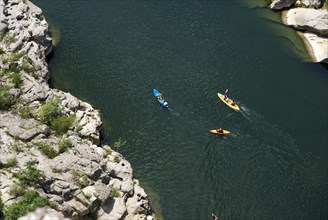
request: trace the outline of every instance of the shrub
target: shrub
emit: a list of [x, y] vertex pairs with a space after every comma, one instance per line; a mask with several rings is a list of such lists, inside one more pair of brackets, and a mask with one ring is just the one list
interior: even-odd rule
[[4, 206], [1, 195], [0, 193], [0, 219], [2, 219], [3, 215], [3, 208]]
[[11, 145], [10, 149], [16, 152], [23, 152], [23, 146], [17, 143], [13, 143], [15, 144]]
[[112, 154], [112, 150], [107, 148], [104, 148], [104, 150], [103, 157], [106, 158], [107, 156]]
[[73, 124], [75, 120], [76, 115], [70, 115], [68, 116], [63, 116], [55, 119], [51, 121], [51, 127], [55, 132], [57, 135], [61, 135], [65, 134], [68, 130]]
[[6, 168], [13, 167], [17, 165], [18, 163], [17, 158], [15, 157], [8, 159], [5, 165], [3, 166]]
[[55, 173], [61, 173], [62, 171], [62, 170], [54, 167], [53, 169], [52, 167], [52, 172]]
[[8, 110], [15, 102], [15, 98], [10, 94], [9, 94], [8, 90], [9, 92], [10, 87], [5, 86], [1, 86], [3, 87], [0, 87], [0, 110]]
[[18, 197], [24, 195], [26, 188], [26, 186], [22, 184], [16, 184], [11, 186], [9, 191], [9, 195], [16, 197]]
[[19, 115], [23, 118], [26, 119], [31, 118], [31, 116], [30, 111], [31, 111], [29, 107], [27, 106], [25, 106], [21, 108], [18, 110]]
[[22, 81], [20, 73], [12, 73], [10, 76], [12, 80], [12, 84], [13, 83], [15, 88], [20, 88], [21, 84], [22, 86], [23, 81]]
[[13, 53], [10, 58], [11, 62], [12, 60], [13, 62], [18, 60], [26, 54], [26, 52], [18, 52], [20, 51]]
[[114, 162], [119, 163], [121, 160], [122, 159], [118, 156], [115, 156], [114, 158]]
[[50, 125], [53, 120], [57, 118], [61, 115], [62, 107], [59, 105], [60, 101], [59, 99], [54, 99], [50, 100], [41, 107], [38, 113], [39, 117], [40, 117], [42, 122], [48, 125]]
[[114, 186], [111, 190], [110, 195], [111, 198], [118, 197], [119, 197], [119, 190], [115, 187]]
[[34, 191], [29, 191], [23, 196], [22, 196], [21, 200], [17, 202], [12, 204], [6, 209], [4, 215], [5, 213], [6, 220], [13, 220], [17, 219], [21, 216], [23, 216], [30, 212], [34, 211], [36, 208], [45, 206], [49, 205], [49, 203], [48, 199], [40, 196], [38, 192]]
[[37, 80], [41, 77], [37, 74], [33, 72], [32, 75], [32, 77], [36, 79]]
[[58, 151], [57, 151], [48, 144], [43, 142], [39, 142], [38, 144], [37, 142], [37, 146], [38, 148], [41, 152], [43, 154], [49, 158], [52, 159], [59, 155]]
[[68, 139], [64, 139], [60, 141], [58, 145], [58, 149], [59, 153], [62, 153], [66, 151], [67, 149], [72, 147], [72, 144], [70, 140]]
[[38, 185], [42, 183], [44, 179], [44, 175], [42, 171], [37, 169], [35, 165], [31, 163], [27, 163], [27, 168], [23, 169], [18, 172], [13, 174], [13, 176], [19, 179], [20, 183], [24, 185], [31, 186], [33, 186]]
[[9, 65], [9, 69], [6, 69], [5, 72], [8, 73], [20, 73], [21, 70], [19, 65], [16, 63], [12, 63]]
[[84, 187], [90, 184], [89, 178], [88, 178], [86, 174], [80, 171], [75, 169], [71, 169], [70, 172], [72, 176], [73, 181], [81, 187]]
[[31, 66], [27, 63], [25, 61], [22, 65], [22, 69], [26, 72], [29, 73], [33, 72], [32, 73], [36, 71], [41, 69], [41, 67], [39, 66]]

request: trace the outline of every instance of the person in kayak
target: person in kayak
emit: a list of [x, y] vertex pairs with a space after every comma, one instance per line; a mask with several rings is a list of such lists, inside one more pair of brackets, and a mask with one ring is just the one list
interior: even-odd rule
[[161, 95], [157, 95], [156, 98], [159, 99], [163, 99], [165, 98]]
[[223, 129], [221, 128], [215, 130], [217, 131], [217, 132], [221, 134], [223, 134]]

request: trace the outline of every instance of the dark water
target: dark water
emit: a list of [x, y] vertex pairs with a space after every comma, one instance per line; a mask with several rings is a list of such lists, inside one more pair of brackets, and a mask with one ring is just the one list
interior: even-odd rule
[[[165, 219], [211, 219], [211, 211], [223, 219], [328, 219], [327, 158], [328, 67], [323, 65], [305, 62], [292, 51], [293, 45], [284, 35], [292, 31], [260, 16], [258, 12], [268, 14], [273, 13], [266, 9], [249, 9], [241, 5], [239, 1], [102, 1], [98, 0], [70, 1], [35, 0], [37, 4], [42, 8], [55, 33], [58, 44], [49, 65], [52, 74], [54, 86], [89, 102], [102, 112], [104, 123], [104, 143], [112, 144], [121, 137], [128, 142], [120, 151], [131, 163], [135, 174], [146, 190], [157, 213]], [[215, 94], [228, 88], [230, 96], [238, 101], [242, 108], [240, 113], [233, 111], [218, 100]], [[171, 110], [164, 110], [154, 99], [151, 92], [154, 87], [163, 92], [171, 106]], [[207, 130], [222, 127], [233, 133], [223, 138], [211, 135]]]

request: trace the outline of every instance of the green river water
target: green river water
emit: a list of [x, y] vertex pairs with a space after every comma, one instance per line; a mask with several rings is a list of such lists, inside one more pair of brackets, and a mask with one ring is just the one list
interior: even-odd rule
[[[120, 138], [128, 142], [119, 150], [132, 165], [134, 173], [147, 193], [158, 216], [166, 220], [210, 220], [212, 211], [221, 219], [328, 219], [328, 190], [327, 183], [328, 157], [327, 144], [328, 80], [328, 65], [310, 63], [301, 41], [292, 30], [275, 22], [278, 15], [265, 8], [247, 8], [239, 1], [205, 1], [123, 0], [119, 1], [109, 0], [34, 0], [36, 4], [42, 8], [54, 34], [57, 45], [49, 62], [53, 86], [85, 100], [101, 111], [103, 122], [103, 143], [111, 145]], [[216, 93], [226, 91], [242, 108], [242, 112], [235, 112], [218, 100]], [[170, 106], [170, 110], [163, 109], [152, 96], [153, 87], [163, 92]], [[223, 127], [233, 133], [222, 138], [210, 134], [209, 129]]]

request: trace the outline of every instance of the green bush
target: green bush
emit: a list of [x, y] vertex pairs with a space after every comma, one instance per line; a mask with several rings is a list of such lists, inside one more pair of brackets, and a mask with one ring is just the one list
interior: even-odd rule
[[60, 105], [60, 100], [58, 99], [53, 99], [51, 100], [50, 100], [42, 106], [38, 112], [39, 117], [40, 117], [42, 122], [48, 125], [50, 125], [52, 121], [61, 116], [62, 107]]
[[26, 52], [18, 52], [20, 51], [13, 53], [10, 58], [10, 60], [14, 62], [18, 60], [26, 54]]
[[37, 143], [38, 148], [41, 152], [43, 154], [49, 158], [52, 159], [59, 155], [58, 151], [57, 151], [48, 144], [43, 142], [38, 142], [40, 143]]
[[111, 190], [110, 195], [111, 198], [118, 197], [119, 197], [119, 190], [117, 188], [113, 187]]
[[49, 205], [49, 200], [46, 198], [40, 196], [38, 192], [34, 191], [29, 191], [23, 196], [22, 196], [21, 200], [15, 203], [14, 203], [8, 207], [7, 208], [4, 213], [5, 215], [6, 220], [15, 220], [22, 216], [26, 215], [28, 213], [33, 211], [37, 208], [39, 207], [43, 207]]
[[73, 181], [81, 187], [84, 187], [90, 184], [89, 178], [88, 178], [86, 174], [81, 171], [75, 169], [71, 169], [70, 172], [72, 176]]
[[21, 108], [18, 110], [19, 115], [23, 118], [26, 119], [31, 118], [31, 114], [30, 113], [31, 111], [29, 107], [27, 106], [25, 106]]
[[114, 162], [119, 163], [121, 160], [122, 159], [118, 156], [115, 156], [114, 158]]
[[32, 75], [32, 77], [36, 79], [36, 80], [40, 78], [41, 77], [37, 74], [33, 72]]
[[17, 143], [15, 143], [11, 145], [10, 149], [16, 152], [23, 152], [24, 151], [23, 146]]
[[67, 116], [63, 116], [55, 119], [51, 121], [51, 127], [55, 132], [57, 135], [61, 135], [65, 134], [68, 130], [73, 124], [75, 120], [76, 116], [74, 115], [71, 115]]
[[18, 163], [17, 158], [15, 157], [8, 159], [5, 165], [3, 166], [6, 168], [15, 167]]
[[9, 69], [4, 70], [7, 72], [5, 73], [20, 73], [21, 69], [19, 65], [16, 63], [12, 63], [9, 65]]
[[0, 193], [0, 219], [3, 219], [1, 218], [5, 215], [3, 215], [3, 210], [4, 206], [1, 195]]
[[42, 183], [44, 179], [44, 175], [42, 171], [37, 169], [37, 167], [32, 163], [27, 163], [27, 168], [23, 169], [18, 172], [13, 174], [13, 176], [17, 178], [20, 182], [22, 184], [28, 186], [33, 186], [38, 185]]
[[16, 184], [11, 186], [9, 191], [9, 195], [16, 197], [18, 197], [24, 195], [26, 188], [26, 186], [21, 184]]
[[10, 87], [5, 86], [1, 86], [0, 89], [0, 110], [8, 110], [14, 103], [15, 105], [15, 101], [16, 101], [14, 97], [10, 94], [8, 92], [10, 88]]
[[61, 173], [62, 171], [62, 170], [54, 167], [53, 169], [52, 167], [52, 172], [55, 173]]
[[72, 147], [72, 144], [70, 140], [68, 139], [64, 139], [60, 141], [58, 145], [58, 152], [61, 153], [65, 152], [67, 149]]
[[32, 73], [36, 71], [41, 69], [41, 67], [39, 66], [31, 66], [26, 62], [25, 61], [22, 65], [22, 69], [26, 72], [29, 73], [33, 72]]
[[19, 73], [12, 73], [10, 76], [12, 80], [12, 84], [13, 83], [15, 88], [20, 88], [23, 82], [21, 78], [21, 74]]

